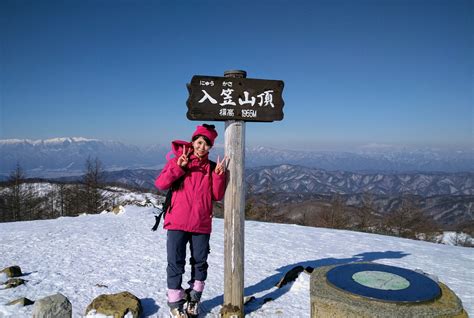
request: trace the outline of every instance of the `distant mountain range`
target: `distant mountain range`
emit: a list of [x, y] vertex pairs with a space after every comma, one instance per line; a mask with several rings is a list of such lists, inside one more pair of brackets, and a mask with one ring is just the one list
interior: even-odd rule
[[[367, 194], [371, 195], [379, 211], [385, 213], [400, 205], [402, 196], [407, 195], [412, 197], [417, 196], [416, 201], [420, 206], [442, 224], [452, 225], [462, 221], [474, 221], [474, 173], [443, 173], [439, 172], [413, 173], [382, 173], [330, 171], [307, 167], [286, 164], [284, 165], [250, 168], [246, 170], [245, 177], [249, 196], [266, 197], [271, 199], [272, 205], [277, 206], [280, 213], [298, 218], [299, 214], [313, 204], [327, 204], [331, 202], [331, 196], [337, 194], [341, 196], [347, 204], [357, 206], [361, 204], [363, 196]], [[154, 181], [160, 170], [142, 169], [133, 170], [109, 171], [104, 174], [105, 181], [122, 183], [132, 187], [136, 187], [154, 190]], [[61, 178], [62, 181], [76, 181], [78, 177]]]
[[459, 172], [474, 171], [474, 149], [466, 150], [445, 150], [428, 148], [418, 149], [394, 147], [374, 147], [359, 148], [359, 150], [350, 152], [334, 151], [303, 151], [281, 150], [264, 147], [255, 147], [247, 149], [246, 158], [247, 167], [254, 167], [268, 165], [279, 165], [284, 164], [299, 165], [333, 171], [372, 172], [431, 172], [435, 171], [444, 172]]
[[278, 206], [279, 213], [296, 217], [315, 202], [324, 203], [330, 203], [332, 195], [337, 194], [341, 196], [347, 205], [360, 206], [365, 195], [370, 194], [378, 211], [382, 213], [386, 213], [400, 206], [403, 196], [416, 197], [415, 201], [426, 213], [430, 215], [441, 224], [452, 226], [459, 223], [474, 220], [474, 172], [460, 173], [420, 172], [414, 173], [365, 173], [334, 171], [329, 171], [293, 165], [278, 165], [280, 166], [260, 167], [247, 170], [246, 181], [249, 187], [249, 192], [255, 195], [271, 198], [272, 205]]
[[0, 140], [0, 153], [2, 158], [0, 162], [0, 175], [8, 175], [15, 167], [18, 162], [29, 177], [57, 177], [83, 174], [85, 167], [87, 157], [99, 158], [107, 170], [117, 170], [139, 168], [160, 168], [165, 160], [165, 156], [169, 149], [158, 146], [143, 148], [132, 145], [126, 145], [119, 142], [80, 138], [60, 138], [44, 140], [22, 140], [16, 139]]
[[474, 173], [446, 173], [434, 172], [400, 173], [381, 173], [337, 171], [329, 171], [307, 167], [290, 165], [273, 166], [248, 169], [246, 180], [248, 184], [252, 185], [252, 192], [259, 193], [270, 191], [275, 192], [294, 193], [343, 194], [370, 193], [378, 195], [396, 195], [405, 194], [418, 195], [426, 197], [437, 195], [474, 195]]
[[[252, 168], [246, 169], [245, 176], [246, 183], [250, 186], [249, 192], [257, 194], [267, 192], [279, 193], [312, 194], [328, 195], [337, 193], [349, 195], [367, 193], [386, 196], [396, 196], [404, 194], [416, 195], [426, 197], [441, 195], [474, 195], [474, 173], [365, 173], [334, 171], [329, 171], [307, 167], [291, 165], [279, 165], [273, 166]], [[104, 176], [107, 182], [116, 182], [135, 187], [154, 189], [154, 181], [160, 170], [144, 169], [130, 169], [118, 171], [107, 171]], [[60, 178], [65, 181], [75, 181], [78, 177]]]
[[[0, 140], [0, 177], [8, 175], [15, 167], [18, 162], [29, 177], [57, 177], [81, 174], [84, 170], [85, 161], [88, 157], [99, 158], [107, 170], [116, 170], [146, 168], [151, 169], [160, 169], [166, 161], [165, 157], [170, 149], [170, 145], [156, 145], [148, 147], [139, 147], [118, 142], [73, 137], [42, 140], [14, 139]], [[283, 150], [265, 147], [247, 147], [246, 152], [246, 167], [250, 168], [254, 167], [286, 164], [297, 165], [333, 171], [370, 172], [474, 172], [474, 150], [468, 150], [446, 151], [434, 149], [406, 149], [369, 147], [353, 152], [336, 152]], [[216, 145], [211, 152], [211, 158], [224, 153], [223, 146]]]

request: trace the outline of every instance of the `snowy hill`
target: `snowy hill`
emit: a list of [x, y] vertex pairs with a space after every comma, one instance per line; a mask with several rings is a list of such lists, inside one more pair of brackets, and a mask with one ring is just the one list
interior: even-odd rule
[[[0, 268], [19, 264], [23, 270], [27, 284], [14, 289], [0, 290], [0, 317], [31, 317], [32, 307], [5, 306], [9, 301], [22, 297], [34, 300], [59, 292], [69, 298], [73, 306], [73, 317], [83, 315], [86, 307], [97, 295], [115, 293], [127, 290], [139, 297], [144, 307], [145, 316], [167, 317], [166, 292], [166, 232], [162, 229], [156, 232], [149, 231], [154, 221], [152, 208], [127, 206], [122, 214], [85, 215], [73, 218], [66, 217], [53, 220], [7, 223], [0, 224]], [[460, 297], [468, 313], [474, 316], [474, 249], [450, 246], [357, 232], [247, 221], [245, 225], [245, 295], [253, 295], [257, 298], [245, 309], [249, 317], [309, 317], [310, 310], [309, 289], [309, 275], [302, 273], [296, 282], [279, 289], [274, 286], [287, 271], [298, 265], [314, 267], [358, 261], [370, 261], [412, 269], [419, 269], [436, 276]], [[217, 317], [223, 298], [223, 219], [214, 219], [209, 260], [210, 269], [202, 304], [204, 313], [208, 317]], [[275, 300], [264, 303], [264, 299], [269, 297]]]

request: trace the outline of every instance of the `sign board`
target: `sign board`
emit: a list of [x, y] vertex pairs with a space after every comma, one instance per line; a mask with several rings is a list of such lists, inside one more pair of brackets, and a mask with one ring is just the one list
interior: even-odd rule
[[189, 95], [187, 102], [188, 109], [187, 118], [191, 120], [209, 120], [222, 121], [235, 120], [261, 122], [268, 122], [283, 120], [283, 110], [284, 102], [282, 98], [282, 93], [284, 86], [284, 82], [280, 80], [271, 80], [244, 78], [225, 77], [205, 76], [197, 75], [192, 77], [191, 84], [187, 84]]

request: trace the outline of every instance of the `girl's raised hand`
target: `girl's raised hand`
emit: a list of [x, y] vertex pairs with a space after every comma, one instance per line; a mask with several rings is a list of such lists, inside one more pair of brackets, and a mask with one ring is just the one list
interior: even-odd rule
[[226, 168], [226, 162], [229, 158], [226, 156], [225, 155], [221, 162], [220, 159], [220, 158], [218, 155], [216, 166], [214, 171], [217, 175], [221, 175], [225, 172]]
[[193, 149], [189, 149], [188, 153], [186, 150], [186, 146], [184, 144], [183, 148], [183, 152], [182, 155], [178, 158], [177, 163], [179, 166], [185, 168], [188, 163], [189, 159], [188, 158], [189, 155], [192, 150]]

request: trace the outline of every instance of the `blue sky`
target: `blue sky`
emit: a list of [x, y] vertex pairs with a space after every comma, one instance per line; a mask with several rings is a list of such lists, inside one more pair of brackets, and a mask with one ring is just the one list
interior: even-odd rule
[[[225, 70], [246, 69], [249, 78], [284, 80], [285, 119], [277, 123], [246, 123], [246, 144], [301, 149], [347, 149], [370, 143], [414, 146], [473, 147], [473, 58], [474, 5], [472, 0], [286, 1], [120, 1], [105, 0], [89, 1], [42, 1], [2, 0], [0, 4], [0, 88], [1, 107], [0, 138], [22, 138], [39, 139], [72, 136], [113, 140], [136, 144], [166, 144], [173, 139], [188, 139], [199, 122], [186, 119], [187, 84], [195, 74], [222, 76]], [[217, 142], [223, 142], [224, 122], [216, 122], [221, 135]]]

